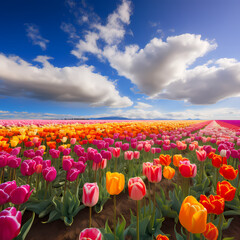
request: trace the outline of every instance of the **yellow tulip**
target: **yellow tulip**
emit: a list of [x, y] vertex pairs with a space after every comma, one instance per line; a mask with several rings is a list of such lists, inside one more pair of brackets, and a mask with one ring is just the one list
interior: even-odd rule
[[192, 196], [187, 196], [184, 200], [181, 207], [179, 215], [179, 220], [182, 226], [192, 233], [202, 233], [206, 230], [207, 218], [207, 211], [205, 207], [201, 204]]
[[106, 174], [106, 186], [107, 190], [110, 195], [117, 195], [121, 193], [124, 188], [125, 182], [125, 178], [123, 174], [115, 172], [114, 173], [108, 172]]
[[168, 179], [172, 179], [173, 178], [175, 174], [175, 170], [172, 168], [168, 166], [165, 166], [163, 172], [163, 174], [164, 178]]

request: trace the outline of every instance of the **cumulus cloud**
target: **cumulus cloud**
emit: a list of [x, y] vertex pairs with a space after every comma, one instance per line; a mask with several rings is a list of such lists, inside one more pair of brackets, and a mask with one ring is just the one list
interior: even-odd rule
[[41, 36], [39, 29], [36, 25], [32, 24], [24, 24], [26, 25], [26, 29], [27, 35], [30, 39], [34, 45], [36, 45], [40, 46], [42, 50], [46, 50], [47, 46], [47, 43], [50, 41], [46, 39]]
[[70, 39], [74, 39], [79, 38], [79, 37], [76, 32], [76, 28], [70, 23], [67, 23], [63, 22], [60, 27], [62, 30], [68, 34]]
[[25, 61], [17, 56], [6, 56], [0, 53], [0, 95], [21, 96], [46, 100], [89, 103], [93, 106], [107, 106], [115, 108], [132, 106], [132, 101], [127, 97], [121, 97], [114, 84], [106, 77], [94, 72], [94, 67], [85, 65], [74, 67], [67, 67], [59, 68], [52, 65], [49, 61], [50, 57], [46, 56], [39, 56], [34, 60], [41, 63], [42, 67], [37, 66]]
[[[84, 60], [88, 60], [84, 53], [89, 53], [96, 54], [100, 59], [102, 51], [97, 42], [101, 41], [101, 45], [107, 46], [112, 45], [118, 45], [124, 37], [126, 33], [125, 26], [130, 24], [131, 6], [131, 2], [127, 0], [123, 0], [121, 5], [119, 5], [117, 9], [113, 13], [108, 16], [107, 21], [105, 25], [98, 20], [89, 25], [91, 30], [87, 31], [84, 36], [84, 40], [82, 39], [76, 44], [75, 49], [70, 52], [78, 58]], [[83, 17], [85, 18], [84, 22], [88, 21], [87, 15], [84, 11]]]
[[191, 103], [196, 104], [213, 104], [223, 99], [231, 97], [240, 96], [240, 63], [235, 59], [228, 59], [224, 58], [216, 61], [213, 66], [204, 65], [198, 66], [193, 69], [187, 71], [184, 78], [170, 84], [166, 87], [165, 92], [158, 95], [157, 98], [162, 98], [178, 100], [185, 100]]
[[165, 42], [161, 39], [155, 38], [150, 41], [142, 50], [136, 45], [127, 46], [124, 52], [118, 50], [117, 47], [106, 47], [103, 54], [109, 61], [112, 67], [116, 69], [120, 75], [124, 76], [131, 80], [144, 93], [152, 97], [162, 91], [169, 83], [174, 82], [184, 77], [187, 68], [198, 58], [203, 56], [208, 52], [216, 48], [216, 44], [212, 43], [207, 40], [202, 40], [200, 35], [188, 34], [184, 34], [178, 36], [168, 37]]

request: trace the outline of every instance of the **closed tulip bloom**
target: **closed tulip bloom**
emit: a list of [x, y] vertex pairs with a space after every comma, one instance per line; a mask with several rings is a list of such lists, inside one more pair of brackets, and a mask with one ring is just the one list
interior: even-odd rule
[[234, 199], [236, 191], [236, 188], [232, 186], [230, 182], [226, 181], [221, 181], [223, 182], [218, 182], [217, 187], [217, 194], [221, 196], [221, 197], [225, 199], [225, 201], [232, 201]]
[[124, 188], [125, 183], [125, 179], [123, 174], [115, 172], [114, 173], [108, 172], [106, 174], [106, 186], [107, 190], [110, 195], [117, 195], [121, 193]]
[[202, 162], [206, 160], [207, 155], [206, 151], [202, 150], [203, 151], [196, 151], [196, 153], [198, 161], [201, 161]]
[[84, 173], [86, 168], [87, 164], [83, 164], [85, 163], [81, 161], [77, 162], [73, 162], [73, 167], [79, 170], [81, 172], [79, 173]]
[[162, 178], [162, 166], [160, 165], [153, 165], [149, 166], [149, 168], [146, 174], [146, 178], [147, 177], [149, 182], [156, 183], [160, 182]]
[[195, 150], [195, 145], [194, 144], [190, 144], [189, 147], [190, 152], [191, 151]]
[[147, 176], [147, 175], [149, 171], [150, 166], [151, 166], [154, 164], [149, 162], [144, 162], [143, 165], [143, 175], [146, 176]]
[[134, 159], [139, 159], [140, 155], [140, 152], [138, 151], [134, 151], [133, 156]]
[[225, 179], [229, 180], [233, 180], [237, 177], [238, 171], [238, 169], [235, 170], [231, 165], [227, 165], [225, 164], [220, 168], [219, 172]]
[[63, 150], [63, 155], [66, 156], [70, 154], [71, 152], [71, 148], [67, 148]]
[[10, 154], [16, 156], [20, 153], [21, 149], [21, 147], [19, 147], [12, 149], [12, 150]]
[[18, 235], [20, 232], [21, 227], [22, 215], [20, 211], [17, 211], [15, 207], [8, 207], [0, 213], [0, 239], [3, 240], [11, 240], [18, 236]]
[[140, 151], [143, 149], [143, 144], [138, 144], [137, 146], [137, 150]]
[[43, 161], [42, 166], [43, 164], [43, 169], [49, 167], [51, 167], [51, 160], [47, 160]]
[[19, 187], [18, 187], [11, 192], [10, 197], [10, 201], [14, 204], [19, 205], [24, 203], [27, 202], [33, 191], [33, 188], [30, 192], [30, 186], [28, 185], [23, 185]]
[[227, 164], [227, 162], [226, 157], [221, 157], [220, 155], [214, 154], [212, 157], [212, 165], [216, 168], [220, 168], [223, 164]]
[[63, 170], [68, 171], [72, 168], [73, 163], [73, 159], [63, 159], [62, 164]]
[[21, 167], [21, 172], [23, 176], [30, 176], [34, 174], [36, 169], [36, 162], [33, 160], [26, 160], [22, 162]]
[[169, 155], [165, 155], [161, 154], [159, 157], [160, 163], [161, 165], [166, 166], [170, 165], [171, 161], [171, 156]]
[[100, 164], [100, 168], [103, 169], [105, 169], [107, 165], [107, 159], [105, 159], [103, 158]]
[[210, 194], [209, 199], [212, 205], [213, 203], [214, 207], [214, 208], [212, 213], [217, 215], [221, 215], [219, 214], [223, 213], [225, 204], [225, 202], [224, 198], [220, 197], [222, 196], [217, 195], [215, 196], [211, 195]]
[[182, 161], [180, 161], [179, 170], [182, 176], [188, 178], [195, 177], [197, 172], [197, 166], [195, 164], [191, 164], [190, 161], [186, 160]]
[[128, 182], [128, 189], [130, 198], [134, 200], [141, 200], [146, 194], [146, 188], [145, 184], [141, 178], [140, 177], [136, 177], [134, 178], [130, 178]]
[[180, 161], [182, 161], [182, 155], [181, 154], [177, 154], [173, 156], [173, 165], [177, 167], [179, 167]]
[[54, 181], [57, 175], [57, 172], [55, 168], [53, 167], [47, 167], [42, 170], [42, 174], [44, 178], [47, 182], [51, 182]]
[[218, 229], [213, 223], [209, 222], [210, 223], [207, 223], [205, 232], [203, 232], [203, 236], [208, 240], [217, 240], [219, 232], [218, 233]]
[[179, 220], [182, 226], [192, 233], [202, 233], [206, 230], [207, 216], [207, 211], [204, 206], [200, 203], [192, 196], [187, 196], [184, 200], [181, 206], [180, 212], [179, 215]]
[[169, 238], [167, 236], [159, 234], [158, 236], [157, 234], [156, 240], [169, 240]]
[[97, 183], [85, 183], [83, 187], [83, 192], [82, 201], [85, 206], [92, 207], [97, 204], [97, 203], [99, 199], [99, 189]]
[[117, 158], [121, 155], [120, 154], [121, 149], [119, 148], [113, 148], [112, 151], [113, 157]]
[[75, 181], [80, 173], [80, 171], [79, 170], [75, 168], [72, 168], [67, 172], [66, 179], [71, 182]]
[[100, 230], [99, 230], [96, 228], [87, 228], [85, 229], [80, 233], [79, 240], [102, 240], [102, 236]]
[[147, 143], [144, 145], [144, 150], [145, 152], [149, 152], [151, 149], [151, 144]]
[[133, 152], [131, 151], [127, 151], [125, 152], [124, 153], [124, 159], [127, 160], [132, 160], [134, 155], [133, 156]]
[[0, 184], [0, 205], [2, 205], [8, 203], [10, 200], [10, 195], [13, 190], [17, 188], [16, 182], [14, 181], [11, 181], [7, 182]]
[[125, 143], [123, 144], [122, 144], [121, 148], [123, 151], [127, 151], [129, 148], [129, 143]]
[[207, 213], [209, 214], [213, 213], [213, 211], [215, 207], [211, 202], [209, 198], [205, 195], [200, 195], [200, 199], [199, 202], [207, 209]]
[[74, 145], [76, 142], [76, 138], [71, 138], [70, 140], [70, 144]]
[[7, 160], [7, 156], [3, 155], [0, 155], [0, 168], [2, 168], [6, 166], [7, 166], [8, 161]]
[[21, 162], [21, 158], [17, 158], [16, 156], [10, 156], [12, 157], [8, 158], [8, 166], [12, 168], [18, 168], [20, 166]]
[[175, 173], [175, 169], [174, 169], [169, 166], [165, 166], [163, 172], [163, 174], [164, 178], [168, 179], [172, 179], [174, 177]]

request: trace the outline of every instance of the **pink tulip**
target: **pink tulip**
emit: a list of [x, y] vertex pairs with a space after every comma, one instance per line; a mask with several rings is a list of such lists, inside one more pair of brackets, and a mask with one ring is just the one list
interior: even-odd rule
[[149, 162], [144, 162], [143, 165], [143, 175], [146, 176], [148, 175], [149, 169], [153, 164]]
[[0, 155], [0, 168], [2, 168], [6, 166], [7, 166], [7, 161], [8, 163], [7, 159], [7, 156], [3, 155]]
[[132, 151], [127, 151], [125, 152], [124, 153], [124, 159], [127, 160], [132, 160], [134, 155]]
[[14, 204], [19, 205], [24, 203], [28, 201], [29, 198], [33, 191], [33, 188], [30, 192], [30, 186], [28, 185], [23, 185], [19, 187], [18, 187], [11, 192], [10, 197], [10, 201]]
[[21, 147], [19, 147], [12, 149], [12, 150], [10, 154], [13, 155], [17, 156], [20, 152], [21, 151]]
[[107, 165], [107, 159], [105, 159], [103, 158], [101, 163], [100, 164], [101, 169], [105, 169]]
[[140, 177], [136, 177], [134, 178], [130, 178], [128, 184], [128, 189], [130, 198], [134, 200], [141, 200], [146, 194], [146, 187], [143, 181]]
[[79, 173], [84, 173], [86, 168], [87, 164], [83, 164], [85, 163], [81, 161], [77, 162], [73, 162], [73, 167], [79, 170], [81, 172]]
[[139, 159], [140, 155], [140, 152], [138, 151], [134, 151], [133, 156], [134, 159]]
[[[143, 149], [143, 144], [138, 144], [137, 146], [137, 150], [140, 151]], [[151, 146], [151, 145], [150, 144], [150, 146]]]
[[66, 179], [71, 182], [75, 181], [80, 173], [81, 172], [77, 169], [75, 168], [71, 168], [73, 169], [70, 169], [67, 173]]
[[0, 184], [0, 205], [2, 205], [8, 203], [10, 200], [10, 196], [11, 192], [17, 188], [16, 182], [14, 181], [11, 181], [7, 182]]
[[36, 169], [36, 162], [33, 160], [26, 160], [22, 162], [21, 167], [21, 172], [23, 176], [30, 176], [34, 174]]
[[117, 158], [121, 155], [120, 154], [121, 149], [119, 148], [113, 148], [112, 151], [113, 157]]
[[129, 143], [125, 143], [123, 144], [122, 144], [121, 148], [123, 151], [127, 151], [129, 148]]
[[70, 140], [70, 144], [73, 145], [76, 143], [76, 138], [71, 138]]
[[147, 152], [149, 152], [151, 149], [151, 144], [147, 143], [146, 143], [144, 147], [144, 151]]
[[162, 169], [161, 165], [151, 165], [148, 170], [147, 173], [147, 175], [146, 175], [148, 179], [148, 181], [152, 182], [153, 183], [157, 183], [161, 181], [162, 177]]
[[47, 167], [42, 170], [42, 174], [44, 178], [47, 182], [51, 182], [54, 181], [57, 175], [57, 172], [55, 168], [53, 167]]
[[16, 156], [10, 156], [12, 157], [8, 157], [8, 166], [11, 168], [18, 168], [20, 166], [21, 162], [21, 158], [17, 158]]
[[190, 144], [189, 147], [190, 152], [191, 151], [195, 150], [195, 145], [194, 144]]
[[47, 160], [43, 161], [42, 166], [43, 164], [43, 169], [49, 167], [51, 167], [51, 160]]
[[83, 187], [83, 192], [82, 201], [85, 206], [92, 207], [97, 204], [97, 203], [99, 199], [99, 189], [97, 183], [85, 183]]
[[70, 154], [71, 152], [71, 148], [67, 148], [63, 150], [63, 155], [66, 156]]
[[102, 240], [102, 236], [100, 230], [99, 230], [96, 228], [87, 228], [85, 229], [80, 233], [79, 240]]
[[21, 227], [22, 215], [20, 211], [17, 211], [15, 207], [10, 207], [8, 208], [7, 208], [1, 212], [0, 213], [0, 239], [3, 240], [11, 240], [18, 236]]
[[201, 162], [206, 160], [207, 156], [207, 155], [206, 151], [202, 150], [203, 151], [196, 151], [197, 157], [198, 160], [201, 161]]
[[101, 162], [102, 160], [102, 155], [99, 153], [97, 153], [94, 155], [93, 162], [97, 163], [96, 164]]

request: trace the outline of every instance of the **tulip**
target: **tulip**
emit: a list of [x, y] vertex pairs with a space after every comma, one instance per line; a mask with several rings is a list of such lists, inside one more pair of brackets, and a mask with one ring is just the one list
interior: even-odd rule
[[22, 175], [26, 176], [30, 176], [34, 174], [36, 169], [36, 162], [33, 160], [26, 160], [22, 162], [21, 167], [21, 171]]
[[206, 230], [207, 218], [207, 211], [202, 204], [197, 201], [193, 196], [189, 196], [184, 199], [184, 200], [181, 206], [180, 212], [179, 215], [179, 220], [182, 226], [186, 228], [188, 232], [195, 233], [202, 233]]
[[73, 162], [74, 162], [73, 159], [68, 159], [64, 158], [62, 162], [62, 164], [63, 170], [68, 171], [72, 168]]
[[20, 232], [21, 225], [22, 215], [20, 211], [17, 211], [15, 207], [10, 207], [8, 208], [7, 208], [1, 212], [0, 213], [0, 239], [3, 240], [11, 240], [18, 236], [18, 235]]
[[176, 155], [174, 155], [173, 158], [173, 162], [174, 166], [179, 167], [180, 161], [182, 161], [182, 155], [180, 154]]
[[70, 154], [71, 152], [71, 148], [67, 148], [63, 150], [63, 155], [66, 156]]
[[73, 145], [76, 143], [76, 138], [71, 138], [70, 140], [70, 144]]
[[117, 171], [117, 163], [118, 159], [117, 159], [120, 155], [120, 153], [121, 149], [119, 148], [113, 148], [112, 151], [113, 157], [115, 157], [114, 171]]
[[200, 195], [200, 200], [199, 202], [207, 209], [207, 213], [209, 214], [213, 213], [215, 206], [213, 203], [212, 204], [209, 198], [206, 198], [208, 197], [204, 195]]
[[124, 152], [124, 159], [127, 160], [132, 160], [134, 156], [133, 152], [131, 151], [128, 151]]
[[195, 150], [195, 145], [194, 144], [190, 144], [189, 147], [190, 152], [191, 151]]
[[225, 201], [232, 201], [234, 199], [236, 191], [236, 188], [232, 186], [230, 182], [224, 181], [220, 182], [218, 182], [217, 187], [217, 194], [221, 196], [221, 197], [225, 199]]
[[215, 196], [211, 195], [210, 194], [209, 199], [212, 205], [214, 205], [214, 208], [212, 212], [214, 214], [219, 215], [223, 213], [225, 204], [224, 198], [220, 197], [222, 196], [217, 195]]
[[196, 153], [198, 161], [202, 162], [206, 160], [207, 155], [206, 151], [202, 150], [203, 151], [196, 151]]
[[7, 182], [0, 184], [0, 205], [2, 205], [8, 203], [10, 200], [10, 195], [13, 190], [17, 188], [16, 182], [14, 181], [11, 181]]
[[159, 157], [160, 163], [161, 165], [166, 166], [170, 165], [171, 161], [171, 156], [169, 155], [165, 155], [161, 154]]
[[133, 156], [134, 159], [139, 159], [140, 155], [140, 152], [138, 151], [134, 151]]
[[156, 240], [169, 240], [169, 238], [167, 236], [159, 234], [158, 236], [157, 234]]
[[218, 231], [217, 227], [213, 224], [210, 221], [208, 224], [207, 222], [206, 229], [203, 233], [203, 236], [208, 240], [217, 240], [219, 232]]
[[47, 182], [51, 182], [55, 180], [57, 173], [56, 169], [53, 167], [47, 167], [42, 170], [42, 174], [44, 178]]
[[100, 230], [99, 230], [96, 228], [87, 228], [85, 229], [80, 233], [79, 240], [102, 240], [102, 236]]
[[87, 164], [83, 164], [85, 163], [81, 161], [77, 162], [73, 162], [73, 167], [79, 170], [81, 172], [79, 173], [84, 173], [86, 168]]
[[91, 227], [91, 223], [92, 207], [97, 204], [97, 203], [99, 199], [99, 189], [97, 183], [85, 183], [83, 187], [83, 193], [82, 200], [84, 205], [89, 207], [89, 227]]
[[175, 169], [174, 169], [169, 166], [165, 166], [163, 172], [163, 174], [164, 178], [168, 179], [172, 179], [174, 177], [175, 173]]
[[23, 185], [21, 186], [16, 188], [11, 192], [10, 197], [10, 201], [14, 204], [19, 205], [24, 203], [27, 202], [33, 191], [33, 188], [30, 192], [30, 186], [28, 185]]
[[228, 180], [233, 180], [237, 177], [238, 171], [238, 169], [234, 170], [234, 168], [230, 165], [223, 164], [219, 171], [219, 172], [222, 176]]
[[106, 174], [106, 188], [108, 192], [110, 195], [114, 195], [114, 239], [116, 239], [116, 195], [120, 194], [124, 188], [125, 183], [125, 179], [123, 174], [115, 172], [114, 173], [108, 172]]
[[146, 194], [146, 187], [143, 181], [140, 177], [136, 177], [134, 178], [130, 178], [128, 182], [128, 189], [130, 198], [134, 200], [141, 200]]
[[145, 152], [149, 152], [151, 149], [151, 144], [146, 143], [144, 146], [144, 150]]
[[18, 168], [20, 166], [21, 162], [21, 158], [17, 158], [16, 156], [10, 156], [12, 157], [8, 158], [8, 166], [11, 168]]
[[149, 165], [149, 168], [147, 169], [146, 176], [147, 177], [149, 182], [156, 183], [160, 182], [162, 178], [162, 169], [161, 165]]
[[183, 160], [185, 161], [180, 161], [179, 170], [182, 176], [186, 178], [191, 178], [196, 176], [197, 170], [197, 166], [195, 164], [191, 164], [189, 160]]

